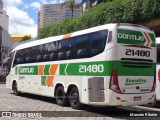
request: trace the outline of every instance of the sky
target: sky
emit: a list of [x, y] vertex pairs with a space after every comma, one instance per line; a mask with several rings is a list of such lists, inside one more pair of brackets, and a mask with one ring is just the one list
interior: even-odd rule
[[[7, 13], [8, 16], [9, 14], [9, 33], [12, 34], [31, 34], [33, 38], [37, 36], [37, 25], [38, 17], [37, 19], [38, 13], [39, 9], [40, 11], [40, 6], [44, 4], [51, 3], [61, 3], [65, 1], [66, 0], [3, 0], [4, 8], [4, 9]], [[83, 0], [76, 0], [76, 2], [80, 2]]]

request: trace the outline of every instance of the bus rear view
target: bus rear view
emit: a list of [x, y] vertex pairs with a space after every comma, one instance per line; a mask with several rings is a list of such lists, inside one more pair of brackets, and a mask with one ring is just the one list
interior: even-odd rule
[[114, 54], [116, 50], [116, 61], [113, 65], [113, 67], [109, 83], [108, 95], [108, 104], [111, 105], [120, 105], [124, 106], [133, 105], [139, 105], [152, 103], [154, 99], [155, 85], [156, 87], [155, 74], [156, 54], [155, 37], [154, 32], [145, 27], [139, 25], [129, 24], [117, 24], [114, 41], [114, 43], [116, 47], [113, 47]]

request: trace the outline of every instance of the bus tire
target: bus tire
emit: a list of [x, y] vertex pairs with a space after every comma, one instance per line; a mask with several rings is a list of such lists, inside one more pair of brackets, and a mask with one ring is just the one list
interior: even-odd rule
[[73, 87], [69, 93], [69, 100], [70, 106], [74, 109], [81, 109], [82, 105], [80, 102], [79, 97], [79, 92], [77, 87]]
[[155, 95], [154, 101], [151, 106], [157, 108], [158, 107], [158, 103], [156, 99], [156, 97]]
[[17, 88], [17, 82], [14, 82], [13, 85], [13, 91], [14, 95], [18, 96], [20, 93]]
[[55, 98], [56, 96], [56, 101], [58, 105], [63, 106], [67, 105], [66, 104], [67, 99], [66, 101], [66, 95], [64, 91], [64, 88], [61, 86], [59, 86], [56, 91], [56, 95]]

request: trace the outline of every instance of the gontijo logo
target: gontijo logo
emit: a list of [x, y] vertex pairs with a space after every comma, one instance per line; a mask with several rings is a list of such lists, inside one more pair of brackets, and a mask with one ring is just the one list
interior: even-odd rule
[[20, 74], [25, 73], [34, 73], [34, 68], [20, 68], [19, 72]]
[[122, 38], [126, 40], [131, 39], [129, 40], [133, 40], [144, 41], [145, 40], [144, 36], [139, 36], [127, 34], [119, 33], [118, 36], [118, 38]]
[[148, 33], [140, 31], [136, 31], [124, 29], [117, 29], [117, 39], [118, 43], [131, 44], [136, 44], [149, 47], [151, 46], [155, 47], [155, 37], [153, 33]]
[[38, 75], [38, 66], [23, 66], [19, 67], [16, 67], [16, 74], [23, 75]]

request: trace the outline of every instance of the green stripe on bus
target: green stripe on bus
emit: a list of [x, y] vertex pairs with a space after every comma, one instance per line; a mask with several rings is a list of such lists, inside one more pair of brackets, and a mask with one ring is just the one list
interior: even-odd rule
[[[60, 64], [60, 70], [59, 68], [60, 75], [69, 75], [92, 76], [110, 76], [113, 70], [117, 70], [119, 76], [153, 76], [156, 64], [155, 63], [151, 63], [151, 67], [147, 68], [143, 68], [148, 66], [146, 65], [143, 66], [145, 67], [138, 67], [138, 68], [134, 66], [132, 67], [124, 67], [121, 62], [122, 61], [102, 61], [98, 62], [91, 62], [73, 63], [69, 63], [67, 67], [67, 64]], [[102, 69], [102, 65], [103, 67], [103, 72]]]
[[47, 76], [41, 76], [41, 85], [46, 86], [46, 80]]
[[44, 72], [45, 75], [50, 75], [49, 71], [50, 67], [50, 65], [45, 65]]
[[60, 75], [65, 75], [65, 69], [67, 65], [68, 64], [60, 64], [59, 71], [60, 69]]
[[[110, 76], [113, 70], [117, 70], [119, 76], [153, 76], [155, 71], [156, 65], [155, 63], [135, 62], [125, 62], [125, 63], [121, 61], [99, 61], [97, 62], [88, 62], [74, 63], [64, 64], [60, 64], [59, 73], [60, 75], [64, 75], [87, 76]], [[38, 66], [22, 66], [16, 68], [16, 73], [18, 73], [21, 75], [38, 75]], [[49, 71], [50, 65], [46, 65], [44, 69], [45, 76], [50, 74]]]

